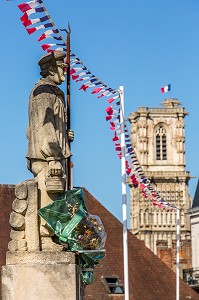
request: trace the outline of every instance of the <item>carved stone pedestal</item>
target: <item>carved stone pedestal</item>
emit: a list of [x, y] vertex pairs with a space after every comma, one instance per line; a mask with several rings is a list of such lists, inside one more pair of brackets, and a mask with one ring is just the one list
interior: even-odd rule
[[80, 292], [79, 283], [79, 269], [76, 263], [76, 259], [75, 254], [67, 252], [45, 251], [37, 251], [33, 252], [7, 252], [6, 265], [2, 269], [2, 300], [61, 300], [65, 299], [70, 300], [79, 300], [84, 299], [82, 295], [83, 291]]

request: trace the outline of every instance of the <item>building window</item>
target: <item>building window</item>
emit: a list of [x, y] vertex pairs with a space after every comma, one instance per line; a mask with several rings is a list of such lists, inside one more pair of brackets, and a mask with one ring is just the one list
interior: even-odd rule
[[104, 277], [104, 280], [106, 287], [108, 290], [110, 294], [124, 294], [124, 288], [123, 284], [120, 284], [118, 278], [119, 277], [113, 276], [109, 276], [111, 277], [106, 276], [108, 277]]
[[149, 226], [149, 211], [147, 208], [145, 211], [145, 225], [148, 226]]
[[160, 125], [156, 130], [156, 137], [155, 135], [156, 143], [156, 160], [167, 160], [167, 146], [166, 131], [163, 125]]

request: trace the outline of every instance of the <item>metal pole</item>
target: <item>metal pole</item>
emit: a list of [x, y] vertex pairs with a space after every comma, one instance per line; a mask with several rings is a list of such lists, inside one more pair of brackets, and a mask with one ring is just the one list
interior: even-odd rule
[[123, 221], [123, 248], [124, 268], [124, 284], [125, 300], [129, 300], [129, 286], [128, 265], [128, 250], [127, 221], [127, 211], [126, 190], [126, 173], [125, 148], [125, 139], [124, 118], [124, 89], [122, 85], [119, 89], [120, 91], [120, 102], [121, 100], [120, 107], [120, 113], [121, 133], [121, 152], [122, 156], [121, 160], [122, 190], [122, 201]]
[[179, 268], [180, 264], [180, 259], [179, 255], [180, 249], [180, 210], [181, 209], [177, 208], [176, 213], [176, 224], [177, 222], [176, 229], [176, 300], [179, 300], [180, 298], [180, 284], [179, 280], [180, 272]]

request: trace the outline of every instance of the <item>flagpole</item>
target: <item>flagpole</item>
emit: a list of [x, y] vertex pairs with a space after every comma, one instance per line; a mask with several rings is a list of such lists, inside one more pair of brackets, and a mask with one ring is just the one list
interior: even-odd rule
[[170, 88], [170, 99], [172, 99], [172, 93], [171, 88], [171, 84], [169, 84]]
[[180, 210], [181, 209], [177, 208], [176, 213], [176, 224], [177, 222], [176, 229], [176, 300], [179, 300], [180, 298], [180, 284], [179, 280], [180, 272], [179, 268], [180, 264], [179, 251], [180, 253]]
[[124, 88], [122, 85], [119, 89], [120, 95], [120, 113], [121, 133], [121, 152], [122, 156], [121, 161], [121, 165], [122, 185], [122, 201], [123, 221], [123, 248], [124, 268], [124, 288], [125, 300], [129, 300], [129, 286], [128, 265], [128, 250], [127, 221], [127, 211], [126, 190], [126, 167], [125, 154], [126, 150], [125, 145], [125, 139], [124, 118]]

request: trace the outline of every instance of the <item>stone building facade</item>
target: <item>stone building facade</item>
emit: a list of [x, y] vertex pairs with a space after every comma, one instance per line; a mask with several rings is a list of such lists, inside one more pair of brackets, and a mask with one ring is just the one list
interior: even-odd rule
[[[191, 175], [186, 171], [185, 152], [185, 142], [184, 117], [188, 114], [177, 99], [170, 99], [165, 99], [161, 107], [154, 108], [146, 107], [139, 107], [138, 110], [130, 115], [129, 119], [131, 127], [132, 143], [136, 151], [140, 164], [143, 168], [145, 174], [151, 181], [159, 193], [166, 201], [179, 207], [181, 211], [181, 250], [184, 244], [190, 246], [190, 225], [189, 218], [187, 211], [191, 206], [191, 199], [189, 195], [188, 184]], [[167, 212], [157, 208], [150, 201], [143, 198], [138, 189], [131, 188], [130, 195], [130, 221], [131, 231], [140, 239], [144, 241], [146, 246], [159, 256], [161, 252], [161, 247], [172, 250], [175, 245], [176, 235], [176, 215], [175, 211]], [[189, 266], [191, 262], [191, 258], [187, 258]]]
[[192, 207], [189, 211], [191, 226], [192, 244], [192, 265], [193, 269], [197, 269], [198, 277], [199, 279], [199, 180], [197, 186], [197, 187], [194, 198]]

